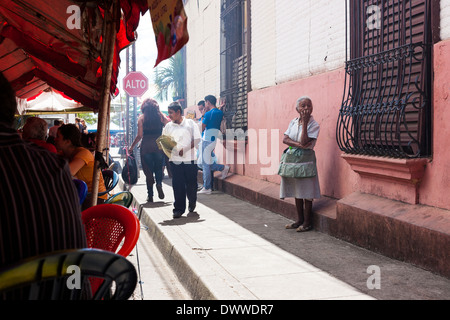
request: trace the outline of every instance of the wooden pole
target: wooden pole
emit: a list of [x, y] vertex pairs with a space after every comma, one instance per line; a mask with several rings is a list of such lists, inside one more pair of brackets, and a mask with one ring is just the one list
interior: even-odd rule
[[[107, 10], [105, 10], [105, 18], [106, 28], [104, 36], [104, 47], [102, 59], [103, 81], [103, 92], [100, 105], [98, 118], [97, 137], [97, 144], [96, 153], [101, 153], [103, 157], [103, 151], [107, 144], [107, 124], [111, 98], [110, 91], [112, 72], [116, 31], [116, 25], [120, 18], [120, 13], [117, 0], [113, 0], [111, 7]], [[99, 161], [96, 160], [94, 164], [92, 191], [92, 197], [91, 206], [95, 206], [97, 203], [99, 180], [101, 171], [99, 169]]]

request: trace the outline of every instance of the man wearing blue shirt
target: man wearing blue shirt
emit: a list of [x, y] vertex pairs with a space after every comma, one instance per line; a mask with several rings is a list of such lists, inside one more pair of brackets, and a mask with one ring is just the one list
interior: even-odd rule
[[220, 131], [220, 127], [223, 117], [223, 112], [216, 107], [216, 98], [212, 95], [205, 96], [205, 107], [207, 111], [204, 115], [202, 122], [202, 134], [201, 149], [202, 153], [201, 162], [203, 173], [203, 180], [204, 184], [202, 189], [198, 194], [211, 194], [213, 180], [212, 171], [222, 171], [222, 179], [225, 179], [229, 171], [230, 167], [215, 163], [213, 160], [213, 153]]

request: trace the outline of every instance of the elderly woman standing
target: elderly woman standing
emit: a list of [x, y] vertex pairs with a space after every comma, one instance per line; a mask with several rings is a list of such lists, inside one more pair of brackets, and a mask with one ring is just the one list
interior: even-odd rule
[[312, 101], [309, 97], [303, 96], [296, 101], [296, 110], [299, 114], [299, 117], [292, 120], [289, 124], [288, 128], [284, 134], [283, 143], [289, 146], [285, 152], [289, 158], [285, 164], [280, 165], [280, 169], [279, 173], [282, 177], [280, 187], [280, 198], [293, 197], [295, 198], [298, 219], [294, 223], [286, 225], [286, 229], [294, 229], [298, 232], [308, 231], [312, 229], [312, 203], [313, 199], [320, 198], [320, 188], [317, 173], [314, 149], [320, 130], [320, 126], [312, 117], [313, 106]]

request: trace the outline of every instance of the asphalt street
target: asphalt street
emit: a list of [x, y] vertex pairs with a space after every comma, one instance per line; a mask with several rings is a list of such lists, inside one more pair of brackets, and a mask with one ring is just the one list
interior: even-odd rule
[[135, 291], [130, 300], [191, 300], [191, 296], [181, 283], [153, 241], [150, 235], [147, 231], [147, 227], [141, 224], [141, 233], [137, 244], [128, 258], [135, 266], [138, 273], [139, 282], [136, 287]]

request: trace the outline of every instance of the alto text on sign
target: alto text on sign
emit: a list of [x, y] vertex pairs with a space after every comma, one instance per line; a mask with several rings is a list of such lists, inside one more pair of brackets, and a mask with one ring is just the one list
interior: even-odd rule
[[130, 96], [135, 97], [139, 97], [143, 95], [148, 89], [148, 79], [142, 72], [138, 71], [134, 72], [131, 72], [126, 75], [123, 80], [123, 87], [126, 93]]

